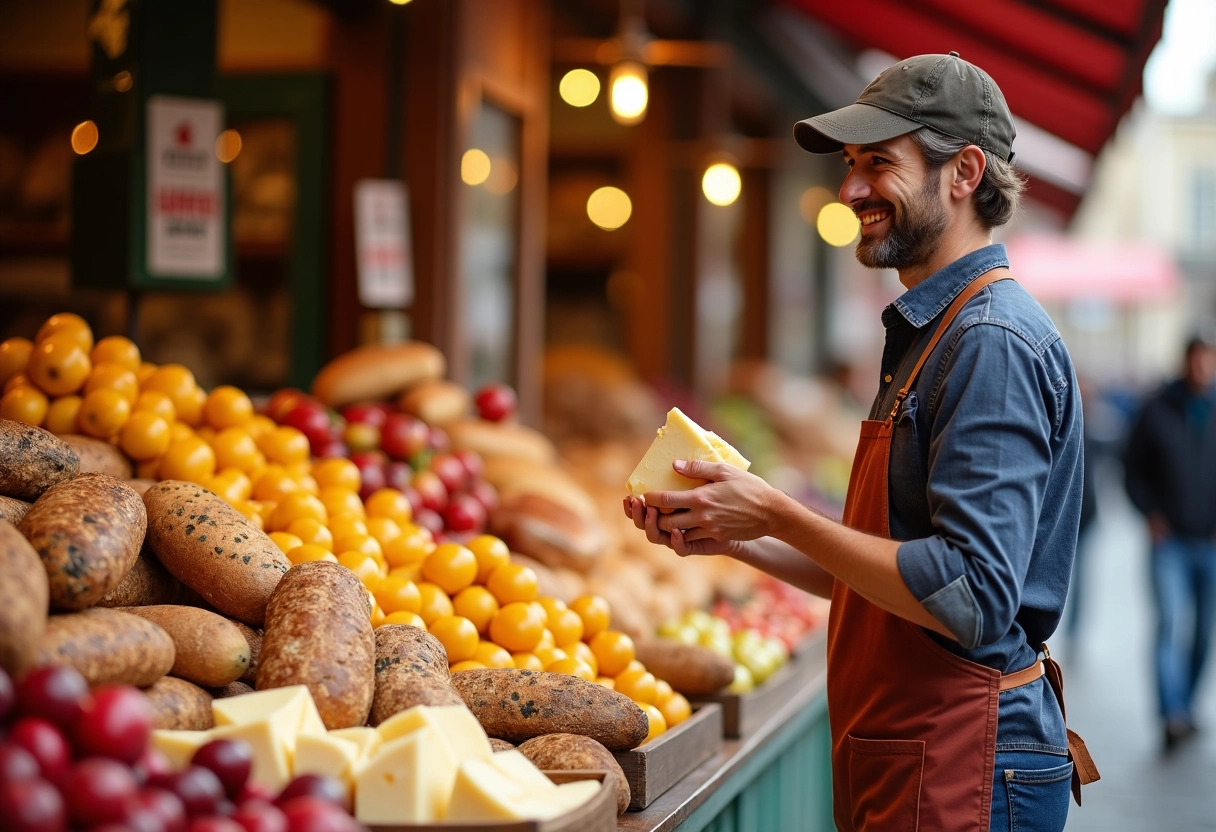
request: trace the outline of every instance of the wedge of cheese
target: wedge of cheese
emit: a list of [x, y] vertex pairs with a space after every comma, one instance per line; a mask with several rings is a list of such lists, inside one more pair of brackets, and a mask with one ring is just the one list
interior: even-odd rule
[[156, 729], [152, 732], [151, 745], [165, 755], [172, 769], [176, 771], [186, 768], [197, 750], [213, 738], [211, 730]]
[[489, 761], [493, 753], [484, 729], [470, 710], [462, 705], [448, 706], [416, 706], [395, 714], [375, 728], [384, 743], [418, 730], [424, 726], [431, 726], [443, 737], [457, 760], [478, 759]]
[[413, 731], [383, 743], [368, 762], [355, 774], [355, 817], [364, 824], [379, 824], [430, 823], [443, 819], [448, 809], [457, 775], [458, 762], [449, 745], [434, 725], [426, 724]]
[[300, 685], [263, 690], [234, 697], [213, 700], [212, 707], [216, 727], [212, 729], [212, 736], [245, 740], [253, 749], [252, 780], [276, 791], [286, 785], [293, 777], [295, 753], [300, 736], [323, 736], [327, 733], [307, 686]]
[[353, 787], [355, 773], [363, 762], [361, 747], [354, 741], [335, 736], [330, 733], [325, 735], [301, 735], [297, 740], [293, 764], [293, 776], [304, 774], [328, 775], [335, 778], [344, 784], [349, 792]]
[[358, 726], [340, 729], [333, 729], [328, 732], [329, 736], [347, 740], [356, 744], [359, 750], [359, 755], [362, 760], [368, 758], [382, 742], [380, 733], [374, 728], [369, 726]]
[[685, 490], [701, 485], [704, 481], [677, 474], [672, 467], [673, 462], [680, 459], [713, 462], [725, 462], [746, 471], [750, 464], [739, 452], [715, 434], [706, 431], [689, 418], [678, 408], [673, 408], [668, 412], [665, 424], [659, 429], [655, 438], [627, 481], [629, 495], [640, 498], [649, 491]]

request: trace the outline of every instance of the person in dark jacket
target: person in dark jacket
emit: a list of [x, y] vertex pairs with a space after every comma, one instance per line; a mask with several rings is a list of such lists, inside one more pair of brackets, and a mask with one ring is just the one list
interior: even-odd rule
[[1164, 747], [1168, 751], [1196, 732], [1192, 704], [1209, 650], [1216, 613], [1216, 339], [1209, 335], [1193, 336], [1186, 345], [1182, 377], [1170, 381], [1148, 398], [1137, 418], [1124, 451], [1125, 486], [1132, 503], [1146, 518], [1151, 539], [1151, 579], [1157, 622], [1154, 661], [1160, 717], [1163, 721]]

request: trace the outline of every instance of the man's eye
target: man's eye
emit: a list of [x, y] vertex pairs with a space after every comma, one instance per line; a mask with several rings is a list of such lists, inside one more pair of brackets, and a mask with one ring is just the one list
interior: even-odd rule
[[878, 165], [887, 164], [889, 160], [888, 161], [885, 157], [875, 156], [871, 158], [871, 165]]

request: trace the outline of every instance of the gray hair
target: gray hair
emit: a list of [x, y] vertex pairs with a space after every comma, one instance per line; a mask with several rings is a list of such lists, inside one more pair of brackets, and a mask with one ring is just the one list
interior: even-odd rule
[[[1025, 187], [1025, 178], [1010, 164], [985, 149], [986, 167], [982, 179], [974, 195], [976, 210], [981, 223], [989, 230], [1008, 223], [1018, 208], [1021, 195]], [[922, 152], [930, 169], [939, 170], [946, 162], [971, 143], [942, 133], [929, 127], [923, 127], [911, 133], [911, 137]]]

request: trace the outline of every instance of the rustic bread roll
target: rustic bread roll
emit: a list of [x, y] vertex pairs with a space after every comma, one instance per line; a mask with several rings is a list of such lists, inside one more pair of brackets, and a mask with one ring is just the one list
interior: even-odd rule
[[518, 750], [539, 768], [546, 771], [587, 770], [610, 770], [616, 775], [617, 807], [619, 815], [628, 810], [631, 797], [631, 789], [623, 770], [613, 754], [603, 744], [588, 736], [566, 733], [554, 733], [534, 737], [525, 741], [518, 746]]
[[94, 605], [108, 608], [165, 604], [176, 604], [183, 595], [183, 585], [172, 575], [165, 568], [151, 551], [145, 547], [140, 552], [134, 563], [118, 585]]
[[464, 387], [454, 382], [440, 379], [428, 379], [411, 386], [396, 399], [398, 408], [421, 419], [429, 425], [443, 426], [464, 418], [468, 416], [472, 405], [471, 396]]
[[130, 479], [134, 473], [130, 460], [114, 445], [101, 439], [79, 434], [64, 434], [59, 437], [75, 451], [80, 461], [79, 473], [103, 473], [119, 479]]
[[539, 495], [523, 493], [504, 497], [490, 519], [490, 531], [507, 543], [509, 548], [527, 555], [551, 567], [571, 569], [583, 573], [591, 572], [604, 552], [607, 538], [603, 525], [596, 520], [584, 519], [567, 508]]
[[391, 399], [413, 384], [426, 380], [442, 378], [446, 371], [446, 359], [436, 347], [420, 341], [407, 341], [402, 343], [369, 345], [352, 350], [333, 359], [320, 370], [314, 380], [311, 391], [314, 398], [326, 406], [335, 408], [359, 401]]
[[32, 505], [31, 503], [13, 498], [0, 495], [0, 520], [6, 520], [11, 523], [15, 524], [19, 522]]
[[0, 458], [4, 464], [0, 466], [0, 495], [32, 502], [52, 485], [71, 479], [79, 473], [79, 458], [73, 449], [52, 433], [23, 423], [0, 419]]
[[[565, 507], [584, 519], [597, 521], [601, 516], [597, 504], [584, 487], [555, 463], [542, 463], [514, 457], [499, 456], [486, 459], [484, 477], [497, 491], [501, 498], [520, 493], [536, 494]], [[619, 495], [613, 502], [619, 504]]]
[[557, 452], [553, 443], [542, 433], [526, 426], [514, 423], [496, 423], [478, 419], [468, 419], [454, 422], [445, 427], [454, 449], [468, 449], [476, 452], [488, 462], [491, 458], [504, 457], [515, 457], [543, 464], [552, 464], [557, 458]]
[[49, 592], [48, 575], [36, 550], [10, 521], [0, 519], [0, 667], [16, 677], [34, 664], [38, 644], [47, 626]]

